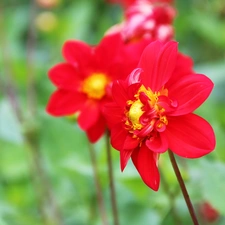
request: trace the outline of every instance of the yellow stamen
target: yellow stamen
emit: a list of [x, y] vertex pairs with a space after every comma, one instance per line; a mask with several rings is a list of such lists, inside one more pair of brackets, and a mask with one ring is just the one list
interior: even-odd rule
[[139, 119], [143, 113], [142, 108], [143, 105], [140, 100], [136, 100], [138, 101], [133, 102], [133, 104], [132, 104], [128, 113], [129, 120], [130, 120], [132, 124], [134, 129], [141, 129], [143, 127], [140, 122]]
[[98, 99], [100, 99], [105, 95], [106, 91], [106, 87], [109, 82], [109, 79], [104, 75], [106, 74], [100, 73], [93, 73], [93, 74], [85, 79], [82, 86], [82, 91], [86, 94], [87, 94], [89, 98]]
[[163, 124], [168, 125], [168, 120], [166, 116], [160, 116], [160, 120]]
[[[166, 116], [164, 115], [165, 109], [159, 105], [158, 101], [160, 95], [168, 96], [168, 90], [163, 88], [160, 91], [154, 92], [149, 88], [147, 90], [142, 84], [138, 91], [134, 96], [136, 100], [128, 100], [127, 103], [127, 107], [129, 108], [126, 113], [127, 119], [125, 122], [125, 124], [132, 134], [134, 130], [140, 130], [145, 126], [153, 127], [155, 125], [159, 129], [163, 128], [164, 126], [168, 125], [168, 120]], [[140, 121], [140, 117], [144, 114], [146, 108], [145, 107], [144, 102], [147, 100], [146, 104], [149, 104], [150, 108], [155, 109], [155, 113], [153, 109], [151, 113], [149, 114], [150, 118], [148, 118], [147, 114], [145, 119], [144, 117], [142, 121]], [[140, 100], [140, 95], [144, 98]], [[146, 123], [149, 119], [149, 123], [147, 125]]]

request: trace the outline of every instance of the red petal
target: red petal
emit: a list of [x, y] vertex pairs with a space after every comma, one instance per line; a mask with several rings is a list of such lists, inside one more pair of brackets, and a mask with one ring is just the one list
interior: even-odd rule
[[120, 153], [120, 159], [121, 171], [123, 171], [127, 164], [129, 159], [130, 159], [131, 155], [134, 150], [135, 149], [131, 149], [127, 150], [121, 150]]
[[86, 130], [90, 129], [94, 124], [96, 124], [100, 116], [104, 116], [100, 114], [100, 109], [98, 103], [90, 100], [91, 101], [86, 101], [86, 103], [84, 104], [82, 109], [78, 118], [78, 123], [81, 128], [81, 129]]
[[120, 59], [116, 57], [120, 57], [118, 53], [123, 44], [121, 34], [119, 33], [116, 34], [109, 35], [105, 35], [97, 47], [96, 45], [95, 52], [95, 59], [97, 64], [100, 64], [102, 69], [104, 70], [108, 70], [111, 65], [115, 65], [115, 63], [120, 63]]
[[123, 108], [119, 107], [114, 103], [109, 103], [105, 105], [103, 110], [105, 117], [107, 121], [108, 126], [111, 127], [118, 123], [122, 122], [122, 119], [124, 115], [124, 111]]
[[145, 183], [145, 184], [151, 188], [155, 191], [157, 191], [159, 187], [160, 179], [160, 177], [158, 169], [156, 163], [157, 165], [156, 159], [157, 161], [157, 154], [151, 151], [146, 145], [142, 145], [142, 146], [139, 150], [135, 150], [132, 155], [132, 160], [138, 171], [142, 179]]
[[157, 137], [153, 137], [148, 140], [146, 140], [146, 146], [154, 152], [158, 153], [162, 153], [166, 151], [167, 149], [168, 151], [168, 143], [167, 138], [164, 133], [158, 133], [158, 136]]
[[133, 85], [131, 84], [139, 83], [140, 81], [140, 74], [144, 71], [140, 68], [136, 68], [136, 70], [135, 68], [127, 78], [126, 81], [128, 85]]
[[127, 88], [128, 99], [130, 100], [134, 100], [135, 97], [134, 97], [137, 93], [142, 84], [140, 83], [135, 83], [131, 85]]
[[48, 113], [54, 116], [63, 116], [70, 115], [76, 112], [82, 108], [86, 100], [86, 96], [85, 95], [78, 92], [74, 92], [65, 90], [57, 90], [52, 94], [50, 98], [47, 106], [46, 109]]
[[167, 86], [171, 86], [175, 82], [183, 76], [187, 75], [192, 74], [194, 73], [193, 68], [193, 62], [192, 58], [186, 55], [182, 54], [178, 52], [176, 65], [174, 70], [173, 74], [169, 80], [167, 84]]
[[123, 149], [127, 149], [125, 150], [129, 149], [133, 149], [137, 147], [139, 143], [139, 140], [136, 138], [132, 138], [132, 136], [131, 135], [127, 135], [126, 140], [125, 138]]
[[128, 99], [127, 91], [126, 89], [125, 82], [119, 80], [115, 80], [117, 81], [113, 82], [112, 89], [112, 93], [114, 101], [121, 107], [124, 107], [125, 106]]
[[153, 92], [156, 91], [160, 90], [164, 85], [170, 78], [173, 72], [176, 65], [177, 53], [177, 43], [172, 41], [168, 42], [165, 44], [159, 41], [155, 41], [148, 45], [145, 49], [141, 57], [138, 67], [142, 68], [144, 72], [141, 75], [141, 79], [144, 85], [151, 88]]
[[120, 123], [118, 124], [111, 129], [111, 143], [114, 148], [118, 150], [122, 150], [124, 145], [124, 141], [125, 141], [127, 135], [128, 135], [126, 130], [124, 128], [122, 123]]
[[174, 73], [177, 77], [178, 78], [182, 75], [187, 75], [193, 73], [193, 62], [192, 58], [186, 55], [179, 53], [178, 53], [177, 57], [177, 61], [176, 66], [174, 72]]
[[51, 68], [48, 73], [50, 80], [59, 88], [74, 90], [78, 90], [78, 89], [80, 86], [80, 79], [79, 75], [76, 70], [73, 66], [67, 63], [60, 63]]
[[212, 82], [209, 78], [203, 75], [195, 74], [191, 75], [187, 75], [178, 80], [169, 87], [167, 87], [169, 91], [169, 96], [173, 99], [177, 100], [178, 104], [178, 106], [176, 110], [171, 113], [171, 115], [180, 115], [187, 114], [192, 112], [200, 106], [208, 97], [211, 92], [213, 87], [213, 83]]
[[141, 54], [144, 48], [143, 46], [137, 46], [131, 49], [131, 45], [125, 45], [123, 41], [121, 33], [117, 33], [117, 34], [110, 35], [106, 35], [102, 40], [95, 50], [95, 59], [97, 64], [101, 65], [101, 70], [106, 73], [112, 78], [112, 80], [124, 79], [131, 73], [133, 69], [137, 67]]
[[122, 74], [122, 77], [118, 78], [116, 79], [124, 79], [136, 68], [137, 68], [139, 61], [145, 47], [149, 44], [149, 40], [146, 40], [144, 39], [135, 43], [131, 43], [123, 45], [123, 49], [121, 51], [120, 55], [122, 64], [121, 65], [120, 70], [120, 74]]
[[91, 143], [95, 143], [97, 141], [102, 137], [106, 129], [106, 124], [104, 118], [100, 117], [99, 116], [99, 120], [91, 127], [86, 131], [87, 133], [87, 135]]
[[70, 41], [66, 41], [63, 47], [63, 55], [66, 61], [77, 67], [79, 67], [82, 71], [86, 70], [87, 66], [89, 63], [92, 57], [93, 52], [92, 47], [81, 41], [69, 40]]
[[183, 115], [185, 116], [172, 117], [168, 118], [169, 122], [167, 126], [166, 133], [170, 149], [175, 153], [180, 156], [188, 158], [197, 158], [205, 155], [211, 152], [215, 147], [215, 137], [214, 132], [211, 126], [207, 121], [200, 117], [194, 114]]

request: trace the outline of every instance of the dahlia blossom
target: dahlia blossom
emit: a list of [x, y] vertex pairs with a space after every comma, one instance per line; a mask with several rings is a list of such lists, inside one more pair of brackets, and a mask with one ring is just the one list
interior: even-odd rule
[[131, 6], [136, 3], [141, 2], [157, 3], [173, 3], [174, 0], [108, 0], [108, 2], [112, 3], [116, 3], [120, 4], [126, 8]]
[[169, 41], [173, 37], [174, 31], [172, 24], [176, 14], [175, 9], [171, 6], [167, 4], [154, 4], [150, 1], [137, 1], [125, 10], [125, 17], [124, 21], [120, 24], [115, 25], [109, 29], [108, 33], [112, 33], [121, 32], [125, 41], [128, 42], [134, 42], [139, 40], [143, 38], [148, 39], [152, 41], [154, 40]]
[[197, 158], [205, 155], [211, 152], [215, 146], [215, 139], [214, 132], [210, 124], [205, 120], [199, 116], [193, 113], [207, 98], [211, 92], [213, 87], [212, 81], [204, 75], [200, 74], [196, 74], [190, 69], [191, 61], [187, 58], [185, 58], [177, 52], [177, 43], [173, 41], [165, 43], [156, 40], [146, 47], [141, 57], [138, 67], [124, 81], [120, 80], [113, 82], [112, 90], [113, 102], [109, 103], [105, 106], [105, 113], [111, 133], [111, 143], [114, 148], [120, 151], [120, 156], [121, 170], [123, 171], [129, 159], [131, 158], [143, 181], [151, 188], [156, 191], [159, 187], [160, 179], [158, 168], [159, 155], [169, 150], [182, 157], [189, 158]]
[[142, 52], [147, 43], [148, 42], [142, 42], [130, 45], [124, 45], [123, 41], [120, 34], [117, 34], [104, 37], [98, 46], [93, 47], [81, 41], [73, 40], [68, 41], [64, 44], [62, 52], [66, 61], [53, 66], [49, 71], [49, 78], [57, 88], [57, 89], [51, 96], [47, 106], [47, 112], [54, 116], [67, 116], [79, 112], [78, 121], [79, 126], [86, 132], [90, 141], [93, 142], [97, 141], [103, 134], [106, 128], [106, 123], [101, 109], [106, 102], [111, 99], [111, 84], [114, 79], [124, 79], [137, 65]]

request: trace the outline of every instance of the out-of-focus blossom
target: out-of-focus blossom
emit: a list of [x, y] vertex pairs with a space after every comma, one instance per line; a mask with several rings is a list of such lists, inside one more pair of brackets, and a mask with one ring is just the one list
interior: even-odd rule
[[47, 9], [53, 8], [59, 5], [59, 0], [36, 0], [36, 2], [40, 7], [45, 8], [49, 8]]
[[54, 13], [50, 11], [45, 11], [47, 12], [43, 12], [39, 13], [35, 19], [35, 24], [38, 30], [42, 31], [43, 32], [50, 32], [52, 31], [57, 27], [58, 23], [58, 19]]
[[125, 11], [125, 17], [124, 21], [120, 24], [118, 24], [109, 29], [108, 33], [121, 32], [125, 41], [128, 42], [134, 42], [139, 40], [143, 38], [148, 39], [152, 41], [155, 40], [168, 41], [173, 37], [174, 31], [172, 24], [176, 13], [174, 8], [167, 4], [154, 4], [150, 2], [146, 1], [141, 1], [131, 5]]
[[106, 128], [106, 124], [102, 110], [103, 106], [111, 97], [111, 85], [113, 80], [125, 78], [137, 65], [142, 52], [147, 43], [143, 41], [133, 44], [126, 45], [125, 46], [120, 34], [117, 34], [104, 37], [98, 46], [93, 47], [83, 42], [74, 40], [68, 41], [63, 45], [63, 55], [66, 61], [67, 62], [60, 63], [52, 67], [49, 72], [49, 78], [57, 88], [57, 89], [51, 96], [47, 106], [47, 112], [55, 116], [64, 116], [73, 114], [79, 111], [78, 122], [79, 126], [86, 132], [91, 142], [97, 141], [103, 134]]
[[120, 4], [124, 7], [126, 8], [131, 6], [136, 3], [142, 2], [153, 3], [159, 4], [160, 3], [172, 3], [175, 1], [173, 0], [108, 0], [109, 3], [115, 3]]
[[213, 223], [214, 222], [218, 219], [220, 215], [218, 211], [208, 202], [204, 202], [199, 205], [199, 211], [201, 216], [203, 220], [209, 223]]
[[204, 75], [194, 73], [190, 67], [192, 65], [192, 61], [177, 52], [177, 43], [172, 41], [165, 43], [158, 41], [154, 41], [144, 51], [139, 63], [138, 68], [131, 73], [125, 81], [118, 80], [113, 83], [112, 90], [113, 102], [106, 105], [105, 109], [105, 113], [111, 133], [111, 142], [113, 147], [120, 151], [121, 170], [124, 170], [129, 159], [131, 157], [134, 164], [143, 180], [148, 186], [154, 190], [158, 190], [160, 179], [158, 168], [158, 163], [159, 155], [170, 149], [176, 154], [182, 157], [191, 158], [195, 158], [203, 156], [211, 152], [215, 146], [215, 139], [214, 132], [210, 124], [205, 120], [199, 116], [193, 113], [207, 98], [211, 92], [213, 87], [212, 81]]

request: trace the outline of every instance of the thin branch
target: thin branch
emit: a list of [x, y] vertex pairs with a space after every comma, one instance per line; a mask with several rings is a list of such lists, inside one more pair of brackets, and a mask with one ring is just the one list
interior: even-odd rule
[[5, 34], [4, 17], [4, 9], [0, 7], [0, 27], [1, 33], [0, 37], [1, 49], [3, 65], [2, 71], [0, 71], [3, 74], [0, 74], [0, 80], [1, 86], [0, 88], [1, 90], [9, 100], [9, 101], [16, 116], [20, 123], [21, 121], [22, 123], [22, 113], [20, 108], [20, 104], [18, 98], [18, 92], [17, 92], [12, 70], [13, 66], [11, 65], [10, 54], [9, 56], [10, 50], [6, 47], [8, 47], [7, 38]]
[[[59, 208], [52, 190], [52, 187], [45, 169], [42, 163], [43, 163], [40, 150], [39, 141], [36, 136], [38, 136], [38, 131], [37, 127], [30, 126], [25, 134], [26, 140], [30, 146], [31, 154], [35, 168], [35, 171], [39, 179], [42, 197], [46, 199], [48, 206], [50, 210], [51, 215], [47, 212], [49, 209], [45, 210], [47, 219], [50, 223], [54, 222], [54, 224], [61, 225], [63, 224], [61, 214]], [[30, 122], [35, 121], [37, 115], [36, 114], [37, 110], [36, 99], [37, 98], [35, 80], [35, 71], [34, 64], [35, 58], [36, 36], [36, 32], [34, 22], [36, 15], [37, 8], [35, 0], [32, 0], [30, 6], [30, 14], [27, 41], [27, 103], [29, 115]], [[45, 209], [45, 205], [41, 206]]]
[[[51, 184], [46, 172], [45, 168], [44, 168], [42, 156], [40, 151], [39, 144], [37, 138], [33, 136], [35, 134], [32, 132], [26, 134], [26, 140], [29, 146], [30, 153], [31, 155], [32, 163], [31, 167], [33, 171], [33, 180], [35, 181], [35, 185], [38, 191], [40, 204], [40, 211], [41, 211], [46, 225], [48, 224], [52, 224], [53, 223], [57, 225], [63, 225], [61, 213], [52, 190]], [[28, 135], [31, 134], [31, 136]], [[51, 213], [51, 215], [48, 214]]]
[[[38, 197], [39, 210], [42, 218], [42, 223], [46, 225], [53, 222], [58, 225], [63, 225], [60, 212], [55, 200], [49, 180], [44, 167], [43, 168], [38, 137], [38, 132], [37, 127], [33, 127], [31, 123], [28, 123], [29, 127], [24, 133], [24, 137], [25, 141], [29, 146], [30, 154], [32, 161], [30, 166], [31, 172], [31, 177], [36, 193]], [[24, 125], [25, 119], [23, 115], [20, 103], [18, 99], [18, 94], [17, 89], [14, 78], [12, 68], [12, 64], [9, 53], [7, 38], [5, 34], [4, 19], [4, 14], [3, 7], [0, 7], [0, 25], [1, 31], [0, 40], [2, 44], [2, 52], [4, 68], [4, 79], [1, 79], [1, 88], [9, 100], [9, 101], [17, 119], [21, 125]], [[31, 116], [28, 122], [33, 122], [36, 118], [36, 102], [35, 104], [36, 99], [34, 69], [34, 64], [35, 38], [34, 21], [36, 8], [35, 1], [33, 0], [31, 4], [29, 23], [29, 28], [27, 40], [27, 81], [28, 79], [27, 86], [28, 92], [27, 96], [28, 100], [28, 110]], [[49, 207], [52, 214], [50, 219], [49, 212]]]
[[112, 209], [113, 217], [114, 221], [114, 225], [119, 225], [118, 211], [117, 206], [116, 197], [115, 188], [113, 172], [112, 159], [111, 155], [111, 151], [109, 139], [109, 133], [107, 130], [106, 137], [106, 143], [107, 157], [108, 169], [109, 179], [110, 193]]
[[103, 198], [103, 193], [100, 182], [97, 166], [96, 159], [95, 149], [94, 149], [93, 145], [88, 142], [89, 144], [89, 150], [91, 161], [93, 172], [95, 185], [97, 193], [97, 200], [100, 213], [103, 225], [108, 225], [108, 220], [106, 214], [105, 206]]
[[[14, 78], [14, 71], [12, 71], [13, 65], [12, 67], [12, 62], [10, 58], [10, 50], [8, 46], [7, 38], [5, 34], [5, 29], [3, 21], [4, 21], [4, 12], [3, 7], [0, 7], [0, 30], [2, 31], [0, 37], [0, 41], [2, 45], [2, 58], [4, 67], [2, 72], [4, 75], [4, 80], [3, 77], [0, 81], [1, 85], [1, 88], [4, 94], [9, 101], [10, 106], [11, 106], [13, 111], [15, 114], [16, 118], [20, 124], [21, 125], [23, 125], [24, 121], [23, 113], [22, 112], [20, 103], [18, 97], [18, 93]], [[29, 166], [31, 178], [34, 190], [34, 193], [36, 193], [37, 203], [37, 207], [41, 217], [41, 221], [42, 223], [47, 225], [47, 219], [45, 214], [44, 203], [44, 196], [42, 199], [42, 192], [40, 186], [41, 186], [39, 181], [38, 180], [39, 176], [37, 176], [36, 167], [35, 165], [34, 167], [34, 162], [28, 162]], [[24, 138], [27, 143], [28, 143], [27, 135], [25, 134], [24, 133]], [[29, 149], [32, 150], [30, 146], [29, 145]], [[31, 158], [34, 159], [34, 157]]]

